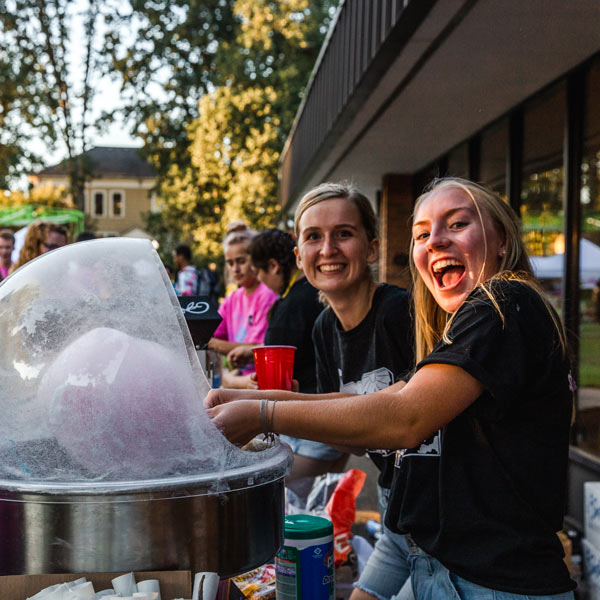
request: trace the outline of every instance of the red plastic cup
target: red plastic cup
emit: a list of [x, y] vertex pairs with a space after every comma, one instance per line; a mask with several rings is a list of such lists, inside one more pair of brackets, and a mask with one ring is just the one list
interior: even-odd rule
[[292, 346], [276, 346], [261, 346], [253, 348], [254, 359], [256, 371], [256, 376], [259, 389], [263, 390], [267, 389], [292, 390], [292, 384], [294, 359], [296, 347]]

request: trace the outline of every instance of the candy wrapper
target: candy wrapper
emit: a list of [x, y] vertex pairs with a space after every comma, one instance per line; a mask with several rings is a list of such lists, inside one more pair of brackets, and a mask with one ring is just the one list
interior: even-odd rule
[[231, 579], [246, 598], [254, 600], [268, 600], [276, 598], [276, 577], [275, 566], [272, 564], [267, 564]]

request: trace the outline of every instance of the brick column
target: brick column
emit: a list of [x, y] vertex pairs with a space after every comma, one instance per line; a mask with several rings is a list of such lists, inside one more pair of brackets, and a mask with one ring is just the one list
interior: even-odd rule
[[405, 287], [410, 287], [410, 273], [408, 265], [408, 255], [411, 230], [410, 225], [413, 203], [412, 177], [408, 175], [388, 174], [383, 177], [380, 211], [380, 233], [381, 243], [379, 265], [379, 273], [381, 281]]

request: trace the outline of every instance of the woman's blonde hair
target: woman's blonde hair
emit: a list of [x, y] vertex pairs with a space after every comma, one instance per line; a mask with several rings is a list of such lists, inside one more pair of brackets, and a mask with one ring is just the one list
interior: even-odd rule
[[358, 210], [360, 215], [361, 222], [365, 230], [367, 238], [369, 242], [378, 237], [378, 221], [370, 201], [353, 184], [342, 182], [338, 183], [323, 183], [312, 189], [304, 195], [300, 201], [295, 213], [294, 224], [294, 233], [299, 240], [299, 224], [302, 216], [306, 210], [315, 205], [327, 200], [338, 199], [344, 199], [354, 203]]
[[257, 232], [251, 229], [242, 221], [236, 221], [228, 225], [227, 232], [223, 240], [223, 249], [225, 253], [229, 246], [242, 243], [248, 245], [257, 233]]
[[[423, 194], [416, 201], [413, 213], [413, 220], [422, 204], [435, 192], [445, 189], [460, 189], [471, 199], [478, 215], [483, 232], [484, 242], [484, 264], [488, 257], [487, 243], [483, 218], [483, 213], [489, 217], [505, 245], [496, 274], [486, 281], [479, 281], [478, 286], [489, 298], [504, 322], [504, 316], [494, 295], [493, 282], [502, 279], [519, 281], [526, 284], [538, 292], [548, 311], [556, 327], [563, 351], [566, 351], [566, 340], [562, 324], [534, 278], [522, 238], [520, 223], [516, 214], [508, 204], [496, 193], [476, 183], [459, 178], [449, 177], [434, 180]], [[410, 252], [410, 266], [413, 283], [413, 299], [415, 314], [415, 327], [416, 355], [417, 363], [429, 354], [440, 340], [450, 343], [448, 333], [453, 317], [444, 311], [436, 302], [417, 270], [413, 259], [414, 241], [411, 237]]]

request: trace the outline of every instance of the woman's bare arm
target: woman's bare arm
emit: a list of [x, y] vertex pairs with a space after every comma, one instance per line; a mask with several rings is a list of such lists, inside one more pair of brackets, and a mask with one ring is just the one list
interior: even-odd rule
[[[271, 427], [273, 431], [295, 437], [344, 446], [392, 449], [416, 446], [465, 410], [483, 391], [482, 385], [464, 370], [456, 366], [437, 364], [422, 367], [402, 389], [394, 391], [386, 390], [371, 394], [331, 398], [325, 403], [320, 395], [318, 399], [297, 401], [292, 398], [275, 406]], [[257, 390], [256, 401], [234, 401], [209, 409], [209, 414], [215, 423], [232, 442], [242, 445], [261, 431], [259, 398], [265, 398], [264, 391]]]

